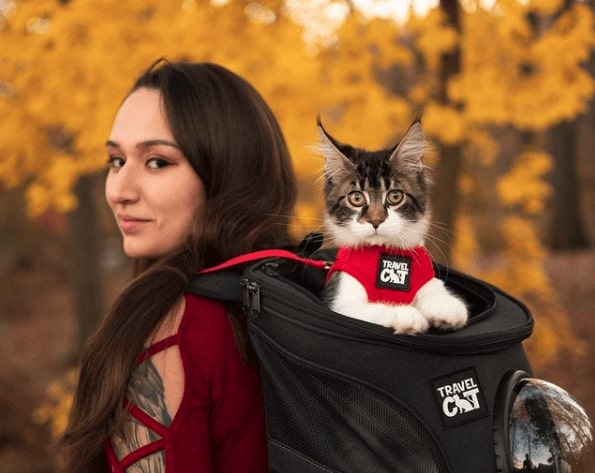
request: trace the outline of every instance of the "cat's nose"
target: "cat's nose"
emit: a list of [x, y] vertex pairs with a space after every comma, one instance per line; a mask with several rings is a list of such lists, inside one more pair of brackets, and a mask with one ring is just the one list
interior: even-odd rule
[[364, 219], [373, 226], [374, 230], [377, 230], [380, 225], [385, 221], [388, 215], [387, 210], [383, 205], [380, 205], [375, 202], [371, 202], [371, 203], [364, 216]]

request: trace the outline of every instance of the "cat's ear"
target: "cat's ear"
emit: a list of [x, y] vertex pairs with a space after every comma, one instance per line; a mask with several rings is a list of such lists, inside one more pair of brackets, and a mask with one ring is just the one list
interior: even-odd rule
[[334, 176], [341, 176], [347, 173], [353, 174], [357, 172], [355, 165], [339, 150], [336, 140], [329, 135], [324, 128], [319, 117], [317, 117], [317, 123], [320, 143], [318, 150], [323, 154], [325, 161], [325, 175], [327, 178]]
[[419, 171], [423, 169], [422, 158], [423, 158], [425, 143], [424, 134], [419, 119], [412, 124], [407, 132], [391, 155], [390, 162], [399, 163], [401, 167], [415, 171]]

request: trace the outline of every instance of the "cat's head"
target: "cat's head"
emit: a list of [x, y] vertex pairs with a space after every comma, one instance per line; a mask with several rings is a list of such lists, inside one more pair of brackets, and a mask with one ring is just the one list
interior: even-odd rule
[[318, 127], [320, 138], [320, 149], [325, 159], [324, 191], [326, 212], [325, 225], [333, 244], [338, 246], [355, 247], [370, 245], [382, 245], [391, 247], [408, 248], [421, 245], [428, 230], [430, 217], [429, 198], [430, 177], [422, 161], [425, 143], [422, 127], [419, 121], [414, 122], [400, 142], [394, 147], [376, 151], [367, 151], [339, 142], [328, 134], [318, 118]]

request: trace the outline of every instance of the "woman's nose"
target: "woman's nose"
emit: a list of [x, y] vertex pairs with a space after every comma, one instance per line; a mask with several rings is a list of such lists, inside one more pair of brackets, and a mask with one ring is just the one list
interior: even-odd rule
[[106, 179], [105, 188], [105, 193], [108, 203], [113, 205], [120, 204], [129, 204], [138, 200], [139, 196], [138, 180], [136, 174], [131, 166], [125, 165], [116, 170], [110, 170]]

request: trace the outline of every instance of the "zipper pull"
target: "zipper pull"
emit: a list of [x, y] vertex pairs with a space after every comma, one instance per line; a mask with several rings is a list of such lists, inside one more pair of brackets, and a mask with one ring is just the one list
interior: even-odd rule
[[241, 280], [241, 284], [244, 289], [243, 294], [243, 300], [242, 309], [244, 313], [252, 317], [257, 317], [260, 313], [261, 309], [260, 298], [260, 286], [256, 283], [249, 280], [245, 278]]

